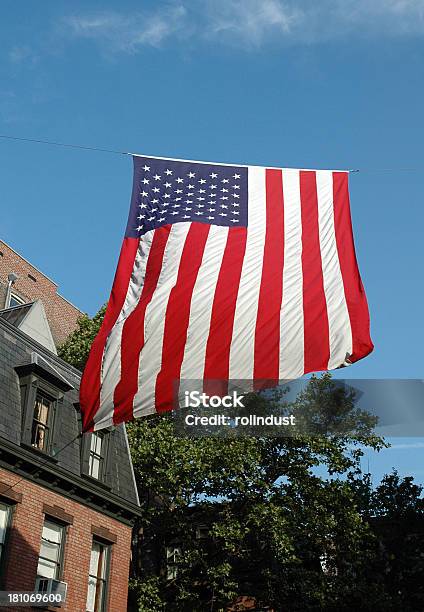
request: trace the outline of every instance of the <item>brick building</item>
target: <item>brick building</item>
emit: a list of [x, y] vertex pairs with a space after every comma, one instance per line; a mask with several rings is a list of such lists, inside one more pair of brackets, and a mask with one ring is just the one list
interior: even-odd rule
[[[139, 514], [139, 505], [126, 434], [124, 426], [78, 437], [81, 428], [78, 407], [79, 372], [63, 361], [19, 327], [20, 311], [28, 306], [16, 306], [0, 314], [0, 590], [49, 592], [66, 588], [66, 600], [60, 609], [69, 612], [123, 612], [127, 610], [128, 577], [131, 551], [132, 525]], [[20, 610], [9, 606], [8, 610]]]
[[56, 347], [63, 343], [71, 332], [76, 328], [77, 320], [83, 313], [66, 299], [57, 293], [57, 285], [4, 242], [0, 239], [0, 309], [12, 307], [41, 300], [43, 305]]

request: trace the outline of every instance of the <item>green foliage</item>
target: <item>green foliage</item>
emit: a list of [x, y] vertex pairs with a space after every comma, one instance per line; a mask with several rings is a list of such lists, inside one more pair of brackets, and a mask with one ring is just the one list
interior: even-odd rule
[[161, 601], [159, 586], [159, 579], [155, 576], [151, 576], [147, 579], [142, 581], [136, 579], [130, 581], [130, 589], [136, 592], [138, 597], [137, 600], [137, 612], [160, 612], [163, 608], [162, 599]]
[[376, 512], [379, 516], [385, 516], [391, 518], [398, 518], [412, 516], [420, 516], [424, 518], [424, 500], [421, 496], [424, 487], [414, 484], [413, 477], [400, 478], [398, 473], [395, 469], [391, 474], [385, 475], [374, 494], [374, 504]]
[[[171, 540], [181, 543], [183, 552], [179, 561], [177, 579], [170, 584], [163, 578], [161, 594], [165, 610], [217, 610], [225, 607], [236, 595], [249, 594], [264, 604], [271, 604], [278, 610], [347, 609], [343, 601], [356, 600], [361, 581], [364, 593], [374, 589], [375, 596], [385, 600], [380, 585], [373, 585], [366, 573], [366, 563], [374, 548], [374, 537], [356, 505], [357, 491], [352, 481], [357, 480], [363, 446], [381, 449], [385, 443], [373, 434], [374, 418], [355, 409], [353, 395], [336, 387], [329, 374], [318, 378], [314, 377], [292, 407], [309, 412], [320, 427], [338, 424], [344, 419], [350, 420], [348, 430], [356, 434], [282, 437], [185, 438], [176, 436], [172, 416], [155, 417], [130, 423], [127, 428], [139, 490], [150, 493], [142, 499], [144, 533], [161, 549]], [[203, 522], [210, 527], [208, 544], [199, 543], [195, 536], [195, 523]], [[258, 402], [282, 402], [281, 396], [276, 394], [267, 399], [259, 397]], [[324, 467], [331, 478], [317, 475]], [[326, 572], [322, 571], [320, 560], [325, 558]]]
[[412, 477], [399, 478], [398, 472], [394, 471], [390, 474], [386, 475], [372, 494], [374, 515], [373, 523], [375, 533], [384, 547], [384, 563], [386, 579], [392, 599], [400, 601], [398, 609], [415, 610], [424, 610], [424, 500], [422, 496], [423, 487], [414, 484]]
[[59, 348], [58, 355], [65, 361], [82, 371], [87, 360], [92, 343], [98, 332], [104, 317], [106, 306], [105, 304], [92, 319], [85, 315], [81, 316], [78, 321], [78, 327]]
[[[127, 426], [133, 462], [142, 505], [142, 518], [138, 527], [143, 534], [139, 549], [138, 574], [131, 584], [140, 612], [200, 612], [224, 610], [239, 595], [255, 596], [258, 606], [272, 605], [278, 612], [372, 610], [376, 612], [424, 610], [424, 558], [422, 554], [424, 507], [420, 489], [411, 478], [400, 479], [396, 472], [385, 477], [377, 488], [373, 489], [370, 476], [361, 474], [360, 461], [365, 446], [378, 450], [386, 444], [372, 432], [376, 419], [356, 408], [353, 393], [336, 387], [328, 373], [318, 378], [313, 377], [307, 387], [288, 408], [314, 424], [314, 435], [286, 437], [185, 438], [176, 436], [172, 415], [158, 416], [135, 421]], [[104, 308], [92, 319], [81, 317], [78, 328], [60, 349], [60, 356], [81, 370], [84, 366], [90, 347], [104, 316]], [[164, 550], [169, 545], [180, 548], [176, 578], [167, 576]], [[280, 405], [285, 399], [277, 392], [272, 395], [251, 397], [256, 413], [270, 405]], [[209, 531], [206, 540], [196, 538], [198, 525], [206, 525]]]

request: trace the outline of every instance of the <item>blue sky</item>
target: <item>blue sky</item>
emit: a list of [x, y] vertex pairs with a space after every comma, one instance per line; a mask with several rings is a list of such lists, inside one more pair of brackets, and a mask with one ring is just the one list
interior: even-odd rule
[[[423, 190], [423, 95], [424, 7], [421, 0], [296, 0], [182, 0], [173, 2], [46, 0], [40, 3], [3, 0], [0, 32], [0, 133], [32, 138], [48, 139], [162, 156], [264, 165], [327, 168], [361, 168], [361, 173], [351, 175], [352, 210], [358, 259], [369, 302], [375, 352], [350, 370], [349, 376], [361, 378], [423, 378], [422, 272]], [[1, 237], [59, 284], [61, 293], [83, 310], [93, 315], [108, 296], [126, 222], [131, 186], [132, 163], [129, 157], [0, 140]], [[391, 449], [370, 462], [378, 473], [396, 464], [402, 474], [413, 471], [423, 483], [424, 448], [414, 439], [412, 448]], [[386, 168], [418, 168], [416, 172], [380, 171]]]

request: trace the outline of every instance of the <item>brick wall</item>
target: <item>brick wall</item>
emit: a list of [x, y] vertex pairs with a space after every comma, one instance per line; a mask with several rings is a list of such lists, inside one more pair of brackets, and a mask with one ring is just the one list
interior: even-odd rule
[[[112, 545], [107, 612], [125, 612], [127, 608], [128, 581], [131, 539], [131, 528], [127, 525], [27, 480], [23, 480], [13, 488], [14, 495], [19, 500], [15, 505], [9, 541], [6, 553], [7, 563], [4, 589], [11, 591], [33, 591], [34, 587], [44, 518], [43, 506], [56, 506], [73, 517], [73, 524], [68, 526], [64, 554], [64, 571], [62, 580], [68, 583], [67, 600], [65, 605], [60, 608], [63, 612], [85, 612], [92, 536], [92, 528], [107, 530], [116, 537], [116, 542]], [[0, 483], [13, 484], [19, 479], [15, 474], [0, 468]], [[10, 607], [2, 609], [17, 612], [23, 609]]]
[[13, 291], [28, 302], [40, 299], [43, 303], [56, 346], [60, 345], [76, 327], [78, 317], [83, 313], [57, 293], [57, 285], [23, 258], [4, 242], [0, 240], [0, 309], [5, 308], [6, 293], [9, 273], [13, 272], [19, 276], [13, 286]]

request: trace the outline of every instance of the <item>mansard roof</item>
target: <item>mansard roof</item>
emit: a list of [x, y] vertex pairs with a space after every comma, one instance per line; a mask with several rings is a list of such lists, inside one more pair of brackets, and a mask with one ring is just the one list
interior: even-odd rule
[[[78, 407], [78, 396], [81, 373], [24, 332], [15, 324], [25, 313], [25, 307], [19, 307], [0, 314], [0, 465], [36, 482], [80, 501], [125, 522], [131, 522], [139, 513], [139, 503], [125, 428], [122, 424], [115, 428], [109, 434], [113, 442], [110, 446], [110, 476], [108, 486], [82, 474], [82, 450], [83, 438], [92, 434], [77, 437], [81, 430], [81, 425]], [[59, 390], [61, 398], [57, 405], [55, 421], [55, 448], [64, 450], [48, 459], [38, 451], [23, 443], [23, 405], [21, 390], [22, 379], [29, 376], [40, 378]]]

